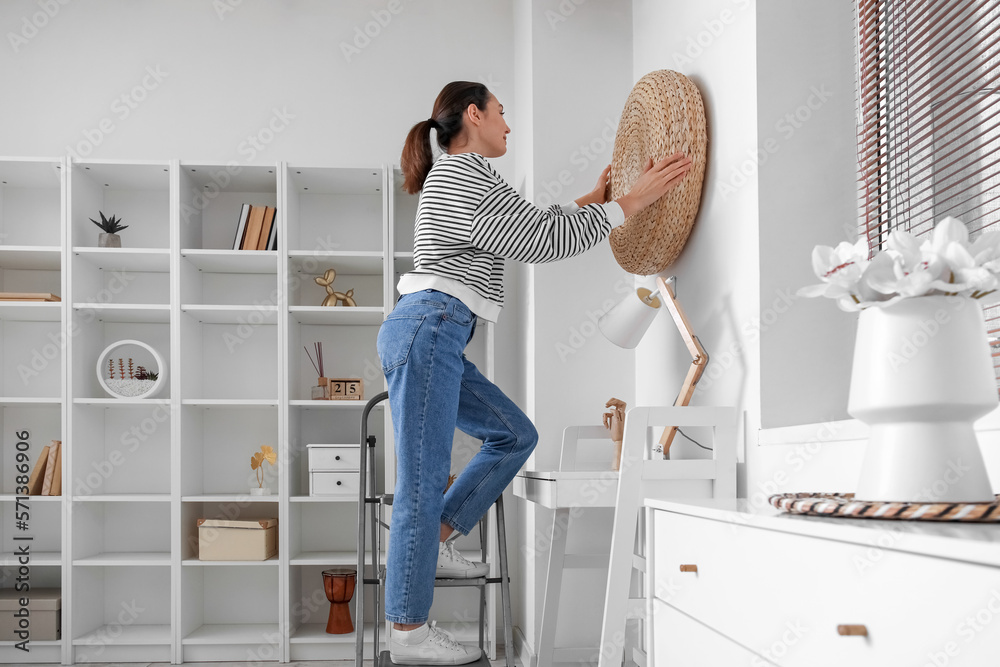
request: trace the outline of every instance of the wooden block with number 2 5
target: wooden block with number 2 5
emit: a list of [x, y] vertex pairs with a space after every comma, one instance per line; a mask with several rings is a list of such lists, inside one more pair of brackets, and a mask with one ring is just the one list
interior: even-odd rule
[[364, 395], [363, 382], [363, 378], [329, 378], [330, 400], [362, 400]]

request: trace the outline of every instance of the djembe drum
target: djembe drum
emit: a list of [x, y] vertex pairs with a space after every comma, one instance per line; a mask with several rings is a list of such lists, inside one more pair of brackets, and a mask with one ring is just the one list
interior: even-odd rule
[[322, 571], [326, 596], [331, 603], [326, 632], [330, 634], [346, 634], [354, 631], [349, 604], [353, 596], [356, 582], [356, 569], [349, 567], [337, 567]]

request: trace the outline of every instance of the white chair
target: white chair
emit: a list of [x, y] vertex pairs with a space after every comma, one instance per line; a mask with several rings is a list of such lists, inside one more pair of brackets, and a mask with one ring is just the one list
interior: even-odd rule
[[[637, 556], [634, 551], [640, 509], [647, 499], [676, 497], [703, 498], [736, 498], [736, 442], [737, 410], [731, 407], [671, 406], [667, 407], [635, 407], [626, 412], [619, 483], [617, 488], [598, 667], [619, 667], [624, 653], [626, 618], [645, 618], [646, 596], [633, 598], [629, 596], [632, 567], [646, 571], [645, 558]], [[667, 425], [682, 427], [711, 427], [713, 435], [713, 458], [684, 460], [653, 458], [646, 438], [650, 428]], [[650, 634], [647, 630], [645, 650], [641, 652], [643, 658], [648, 650]]]
[[[563, 570], [608, 567], [609, 574], [603, 627], [608, 628], [609, 601], [619, 610], [620, 630], [624, 638], [625, 609], [629, 606], [629, 587], [638, 504], [621, 505], [635, 502], [654, 478], [664, 483], [655, 491], [669, 497], [735, 497], [735, 410], [731, 408], [671, 407], [635, 407], [626, 413], [620, 472], [610, 470], [610, 455], [607, 470], [577, 470], [577, 450], [581, 441], [601, 440], [607, 443], [609, 455], [612, 449], [608, 428], [602, 426], [570, 426], [564, 430], [558, 471], [522, 471], [514, 480], [515, 495], [554, 510], [537, 647], [537, 665], [546, 667], [559, 663], [592, 663], [599, 653], [602, 664], [620, 664], [624, 643], [617, 650], [617, 663], [605, 662], [606, 642], [590, 647], [558, 647], [554, 644]], [[699, 460], [650, 460], [646, 439], [648, 428], [659, 423], [680, 426], [713, 426], [715, 446], [714, 458]], [[611, 539], [611, 555], [566, 553], [567, 529], [570, 516], [585, 508], [615, 508], [615, 526]], [[630, 539], [617, 555], [614, 546], [625, 542], [627, 530], [620, 528], [632, 516]], [[643, 568], [642, 558], [636, 558], [636, 564]]]

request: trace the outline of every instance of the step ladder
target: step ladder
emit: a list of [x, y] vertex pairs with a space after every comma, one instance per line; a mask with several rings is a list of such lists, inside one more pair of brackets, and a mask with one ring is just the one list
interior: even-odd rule
[[[378, 394], [367, 402], [362, 415], [360, 440], [362, 449], [362, 462], [359, 476], [357, 580], [361, 589], [355, 592], [356, 667], [363, 667], [364, 649], [364, 600], [368, 585], [374, 587], [374, 606], [373, 651], [375, 667], [389, 667], [400, 664], [391, 661], [388, 648], [382, 649], [380, 645], [380, 627], [385, 622], [380, 608], [385, 582], [386, 569], [382, 561], [383, 529], [387, 534], [390, 526], [383, 519], [383, 509], [392, 505], [393, 494], [376, 493], [376, 437], [368, 434], [368, 417], [373, 408], [388, 398], [388, 391]], [[491, 667], [485, 652], [486, 585], [500, 584], [503, 616], [506, 667], [514, 667], [510, 599], [503, 499], [502, 493], [495, 501], [498, 545], [499, 576], [488, 576], [470, 579], [436, 578], [434, 587], [478, 587], [480, 597], [478, 645], [483, 652], [479, 660], [467, 664], [473, 667]], [[480, 544], [485, 559], [487, 541], [485, 522], [479, 521]], [[369, 562], [365, 562], [365, 540], [369, 542]]]

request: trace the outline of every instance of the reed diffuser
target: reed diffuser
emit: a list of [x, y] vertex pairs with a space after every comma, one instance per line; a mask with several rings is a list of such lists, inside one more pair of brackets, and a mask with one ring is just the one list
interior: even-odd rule
[[308, 358], [312, 364], [318, 375], [318, 380], [317, 385], [311, 388], [311, 398], [314, 400], [330, 400], [330, 386], [329, 379], [324, 374], [324, 367], [322, 342], [315, 342], [314, 347], [315, 358], [310, 353], [307, 347], [303, 346]]

